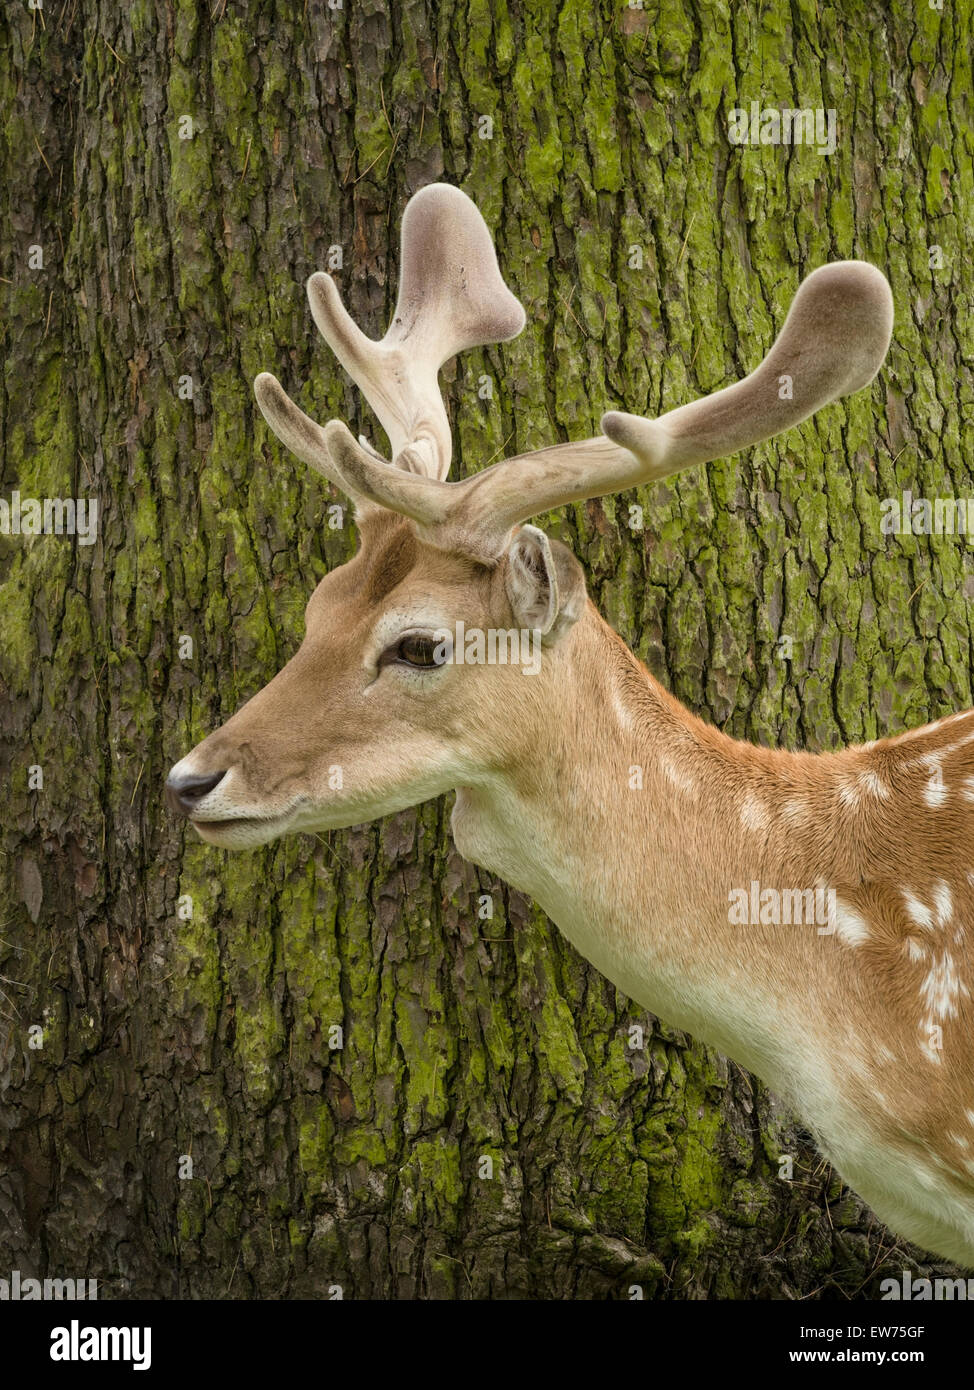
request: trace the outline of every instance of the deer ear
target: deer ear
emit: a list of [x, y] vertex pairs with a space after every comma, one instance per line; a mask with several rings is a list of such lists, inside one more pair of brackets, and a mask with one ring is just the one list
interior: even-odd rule
[[515, 533], [507, 553], [506, 591], [519, 627], [541, 632], [544, 646], [555, 643], [581, 615], [587, 598], [583, 569], [568, 549], [558, 541], [552, 542], [539, 528], [524, 524]]

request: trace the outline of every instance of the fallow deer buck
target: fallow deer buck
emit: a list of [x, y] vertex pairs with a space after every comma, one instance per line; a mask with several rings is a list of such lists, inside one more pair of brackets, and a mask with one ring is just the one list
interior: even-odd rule
[[[323, 428], [303, 414], [272, 375], [259, 375], [254, 391], [267, 423], [290, 450], [353, 499], [362, 545], [353, 559], [321, 580], [306, 609], [306, 635], [297, 653], [268, 685], [170, 771], [166, 794], [209, 844], [244, 849], [293, 831], [349, 827], [456, 789], [451, 828], [460, 853], [532, 896], [588, 960], [634, 1000], [754, 1071], [805, 1119], [839, 1172], [895, 1231], [940, 1255], [974, 1266], [974, 1027], [970, 933], [974, 931], [974, 710], [889, 739], [818, 756], [737, 742], [688, 712], [650, 676], [588, 600], [582, 568], [566, 547], [525, 522], [562, 504], [623, 490], [758, 444], [874, 379], [889, 346], [894, 311], [887, 279], [870, 264], [850, 260], [818, 268], [803, 281], [768, 357], [744, 381], [652, 420], [612, 411], [601, 418], [603, 436], [505, 459], [465, 480], [447, 483], [452, 437], [436, 378], [443, 363], [462, 350], [515, 337], [525, 313], [501, 279], [490, 235], [476, 208], [458, 189], [437, 183], [415, 194], [403, 215], [400, 290], [393, 324], [380, 343], [366, 338], [349, 317], [328, 274], [312, 275], [308, 295], [317, 326], [372, 407], [391, 441], [392, 464], [335, 420]], [[468, 629], [531, 630], [542, 642], [541, 672], [529, 679], [515, 664], [458, 664], [439, 639], [461, 619]], [[755, 881], [764, 889], [828, 891], [831, 925], [734, 925], [728, 901]]]

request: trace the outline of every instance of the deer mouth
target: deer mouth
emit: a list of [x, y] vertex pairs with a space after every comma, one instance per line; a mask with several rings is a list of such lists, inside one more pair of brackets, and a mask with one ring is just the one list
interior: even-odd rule
[[244, 816], [219, 819], [189, 818], [190, 823], [203, 839], [218, 844], [236, 841], [243, 845], [255, 845], [275, 838], [281, 834], [291, 817], [291, 811], [273, 816]]

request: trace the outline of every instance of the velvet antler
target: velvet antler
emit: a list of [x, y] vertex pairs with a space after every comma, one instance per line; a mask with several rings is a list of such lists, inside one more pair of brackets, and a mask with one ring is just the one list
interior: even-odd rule
[[315, 321], [380, 417], [392, 441], [395, 469], [335, 420], [322, 429], [291, 402], [273, 377], [263, 374], [254, 385], [266, 420], [292, 451], [354, 495], [413, 518], [426, 539], [445, 548], [462, 548], [488, 561], [504, 553], [513, 526], [567, 502], [616, 492], [738, 451], [797, 425], [819, 408], [870, 383], [885, 358], [893, 328], [891, 288], [880, 271], [864, 261], [841, 261], [815, 270], [800, 285], [782, 329], [762, 363], [741, 382], [654, 419], [611, 411], [602, 417], [603, 436], [508, 458], [464, 481], [445, 482], [451, 453], [448, 422], [435, 378], [444, 360], [466, 347], [513, 337], [523, 325], [523, 311], [502, 281], [487, 229], [473, 204], [457, 189], [435, 184], [412, 198], [403, 219], [403, 273], [395, 320], [380, 344], [365, 338], [344, 311], [330, 277], [319, 273], [308, 284]]
[[[365, 336], [346, 312], [333, 279], [322, 271], [311, 276], [307, 289], [312, 313], [320, 332], [371, 405], [389, 437], [396, 468], [439, 481], [448, 475], [452, 451], [450, 426], [438, 384], [438, 371], [454, 354], [476, 346], [508, 340], [522, 331], [525, 311], [501, 279], [491, 236], [476, 206], [457, 187], [435, 183], [415, 194], [407, 206], [402, 222], [400, 287], [393, 321], [380, 343]], [[256, 398], [270, 427], [294, 453], [341, 486], [348, 485], [335, 471], [320, 428], [292, 403], [274, 377], [265, 373], [255, 379]], [[368, 445], [362, 451], [379, 469], [388, 466]]]

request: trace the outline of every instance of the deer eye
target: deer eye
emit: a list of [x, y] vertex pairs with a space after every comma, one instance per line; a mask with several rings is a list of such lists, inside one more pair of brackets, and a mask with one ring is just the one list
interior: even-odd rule
[[444, 664], [443, 644], [437, 641], [432, 635], [414, 632], [404, 634], [390, 651], [390, 657], [413, 667], [423, 669], [435, 668]]

